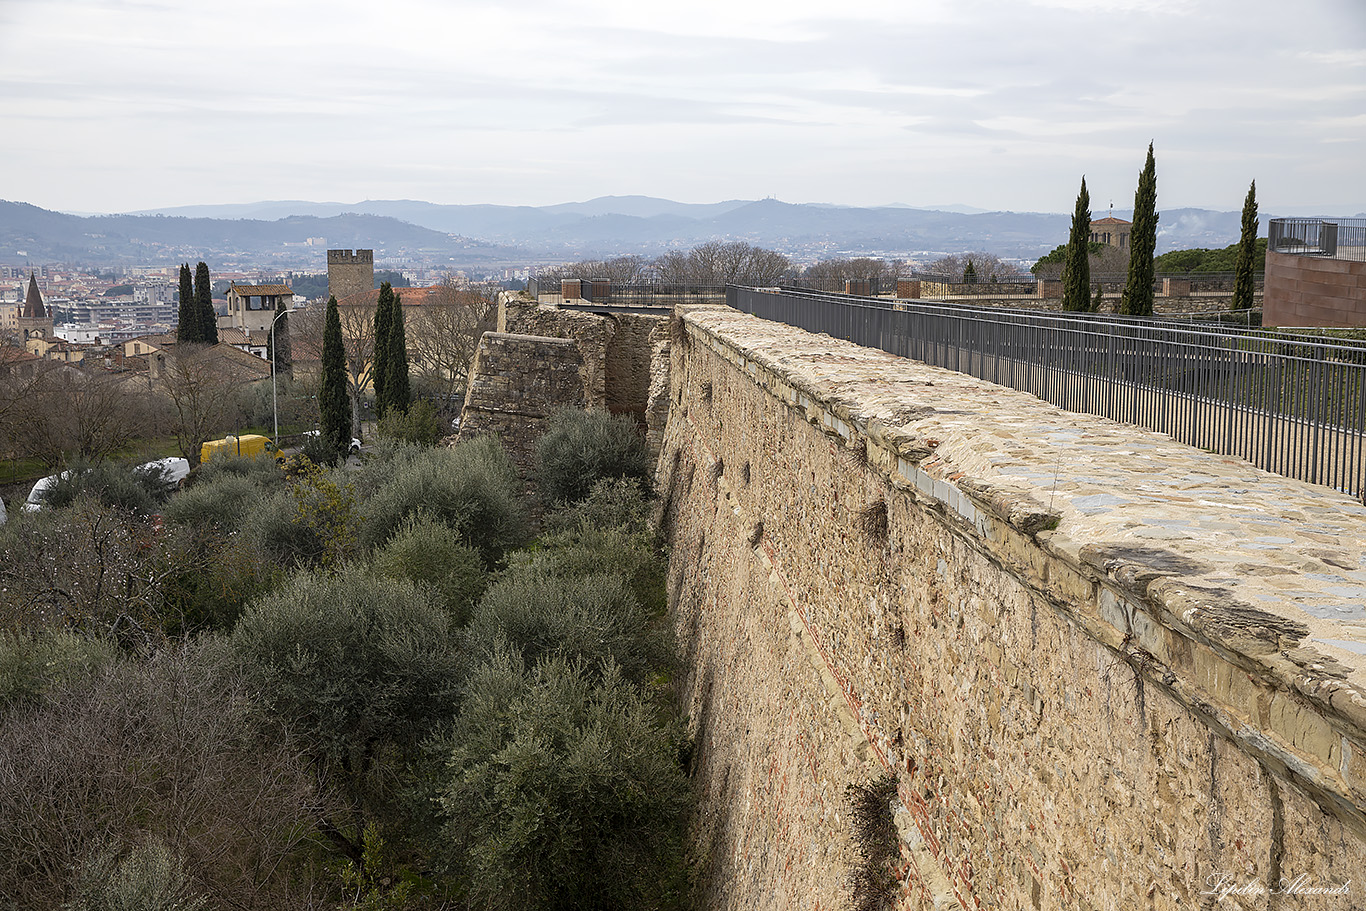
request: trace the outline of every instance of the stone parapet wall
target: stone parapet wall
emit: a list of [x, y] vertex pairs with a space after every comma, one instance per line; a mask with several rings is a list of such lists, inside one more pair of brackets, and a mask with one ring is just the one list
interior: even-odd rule
[[[846, 787], [890, 774], [897, 780], [897, 908], [1357, 908], [1366, 903], [1366, 509], [1340, 493], [1282, 478], [1126, 425], [1059, 410], [1022, 393], [718, 308], [686, 313], [673, 336], [669, 420], [660, 461], [673, 615], [685, 658], [682, 689], [695, 737], [694, 767], [701, 804], [696, 838], [708, 908], [847, 908], [858, 847], [851, 837]], [[1267, 895], [1282, 879], [1325, 894]], [[1243, 894], [1203, 894], [1221, 884]]]

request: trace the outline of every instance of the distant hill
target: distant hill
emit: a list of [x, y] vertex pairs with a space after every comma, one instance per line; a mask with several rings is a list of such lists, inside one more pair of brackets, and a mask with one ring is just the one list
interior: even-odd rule
[[[870, 207], [788, 203], [772, 199], [693, 204], [642, 196], [621, 196], [548, 206], [442, 205], [410, 200], [368, 200], [357, 203], [277, 201], [217, 206], [191, 206], [118, 215], [76, 216], [44, 210], [25, 203], [0, 201], [0, 263], [69, 261], [94, 264], [175, 263], [204, 259], [220, 269], [235, 263], [319, 270], [324, 266], [323, 250], [304, 246], [308, 238], [324, 238], [327, 248], [373, 248], [379, 261], [436, 264], [450, 268], [497, 267], [629, 253], [651, 256], [711, 240], [743, 240], [805, 259], [860, 255], [900, 256], [980, 250], [1031, 261], [1066, 240], [1070, 219], [1066, 214], [936, 210], [897, 205]], [[1219, 248], [1237, 240], [1240, 213], [1177, 208], [1160, 213], [1158, 253], [1192, 247]]]

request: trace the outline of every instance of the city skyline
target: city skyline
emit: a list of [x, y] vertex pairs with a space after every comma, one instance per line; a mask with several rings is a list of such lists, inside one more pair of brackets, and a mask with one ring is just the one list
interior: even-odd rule
[[786, 201], [1067, 212], [1084, 173], [1096, 213], [1129, 207], [1148, 141], [1155, 143], [1160, 206], [1236, 210], [1254, 178], [1264, 212], [1352, 214], [1366, 209], [1366, 10], [1352, 0], [1305, 0], [1287, 17], [1283, 3], [1215, 0], [860, 2], [832, 11], [816, 0], [700, 2], [680, 8], [602, 0], [525, 2], [510, 10], [482, 0], [437, 5], [429, 0], [396, 0], [382, 7], [143, 0], [10, 1], [0, 8], [0, 106], [11, 138], [0, 158], [10, 179], [0, 196], [67, 212], [110, 212], [281, 199], [352, 202], [368, 199], [417, 199], [442, 204], [544, 205], [633, 193], [699, 203], [772, 196]]

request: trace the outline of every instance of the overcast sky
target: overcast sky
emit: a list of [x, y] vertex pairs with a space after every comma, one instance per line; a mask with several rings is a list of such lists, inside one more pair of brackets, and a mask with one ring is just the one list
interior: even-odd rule
[[1366, 0], [688, 0], [371, 0], [0, 0], [0, 124], [0, 197], [66, 211], [95, 212], [282, 199], [349, 202], [404, 198], [440, 203], [547, 204], [637, 193], [691, 202], [774, 196], [787, 202], [953, 204], [1020, 211], [1070, 212], [1083, 173], [1096, 211], [1130, 207], [1148, 141], [1156, 147], [1160, 207], [1238, 208], [1254, 178], [1263, 212], [1352, 214], [1366, 210]]

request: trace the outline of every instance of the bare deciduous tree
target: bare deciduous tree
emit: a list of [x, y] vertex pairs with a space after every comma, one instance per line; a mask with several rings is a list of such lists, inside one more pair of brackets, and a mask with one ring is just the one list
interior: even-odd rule
[[497, 326], [498, 286], [472, 284], [452, 277], [438, 294], [430, 295], [424, 304], [413, 309], [407, 339], [412, 358], [414, 373], [443, 403], [465, 388], [469, 372], [481, 335]]
[[[212, 908], [295, 909], [318, 907], [289, 859], [310, 833], [319, 799], [306, 764], [285, 736], [263, 737], [258, 726], [261, 695], [248, 685], [212, 644], [166, 648], [144, 663], [122, 659], [87, 680], [57, 686], [34, 704], [0, 705], [0, 820], [0, 903], [32, 909], [60, 909], [71, 894], [83, 862], [109, 848], [131, 848], [153, 838], [175, 852], [196, 892], [208, 897]], [[22, 648], [24, 643], [11, 641], [4, 648]]]
[[1017, 266], [1007, 263], [994, 254], [979, 251], [953, 254], [941, 258], [930, 265], [927, 271], [936, 275], [951, 276], [953, 281], [958, 282], [965, 272], [969, 261], [973, 264], [973, 270], [979, 282], [989, 282], [995, 280], [1003, 280], [1008, 276], [1014, 276], [1021, 271]]
[[225, 356], [214, 346], [190, 345], [176, 345], [175, 354], [166, 358], [161, 375], [161, 388], [170, 400], [173, 412], [172, 429], [179, 451], [194, 466], [199, 464], [202, 444], [237, 424], [241, 416], [235, 392], [250, 379], [245, 369]]
[[14, 452], [37, 459], [54, 470], [74, 458], [95, 462], [101, 461], [146, 430], [152, 419], [152, 402], [141, 378], [103, 372], [88, 372], [67, 364], [45, 364], [18, 388], [0, 417], [5, 422], [5, 434]]
[[782, 254], [740, 241], [731, 242], [711, 241], [695, 247], [687, 253], [672, 252], [657, 259], [653, 266], [660, 280], [669, 283], [737, 283], [757, 285], [774, 285], [792, 272], [791, 263]]

